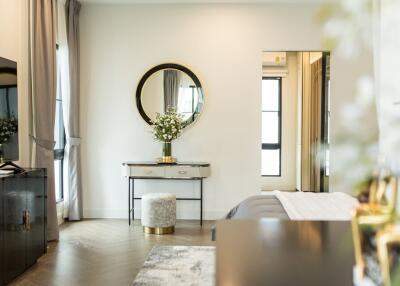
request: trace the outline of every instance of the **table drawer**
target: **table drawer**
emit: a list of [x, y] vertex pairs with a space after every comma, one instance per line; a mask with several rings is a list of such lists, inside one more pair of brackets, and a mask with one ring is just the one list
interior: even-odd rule
[[131, 176], [140, 177], [163, 177], [165, 176], [165, 172], [164, 167], [160, 167], [148, 166], [150, 167], [142, 166], [131, 166], [130, 169], [130, 174]]
[[199, 167], [193, 167], [187, 166], [189, 167], [183, 166], [173, 166], [169, 167], [166, 167], [165, 170], [165, 176], [168, 177], [178, 178], [183, 177], [181, 178], [196, 177], [200, 177], [200, 172]]

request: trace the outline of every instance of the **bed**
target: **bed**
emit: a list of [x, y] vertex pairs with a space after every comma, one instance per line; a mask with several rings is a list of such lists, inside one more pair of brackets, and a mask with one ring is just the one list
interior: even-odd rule
[[[358, 205], [358, 201], [353, 197], [347, 194], [339, 192], [329, 193], [283, 192], [275, 191], [265, 195], [258, 195], [249, 197], [230, 210], [224, 219], [253, 219], [270, 218], [296, 220], [336, 220], [334, 221], [342, 220], [346, 221], [351, 219], [351, 211]], [[215, 240], [216, 236], [215, 228], [212, 228], [212, 240]]]

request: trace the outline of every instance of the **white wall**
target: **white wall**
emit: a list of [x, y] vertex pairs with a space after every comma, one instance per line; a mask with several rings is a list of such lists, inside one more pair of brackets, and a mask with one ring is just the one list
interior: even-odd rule
[[[123, 161], [142, 160], [152, 160], [161, 154], [161, 145], [153, 141], [148, 127], [141, 118], [136, 108], [134, 99], [135, 89], [141, 77], [150, 67], [165, 62], [175, 62], [188, 66], [198, 75], [205, 89], [205, 111], [194, 126], [188, 129], [173, 146], [173, 153], [179, 160], [211, 162], [212, 174], [205, 182], [205, 218], [217, 218], [247, 196], [259, 193], [262, 186], [260, 173], [261, 117], [261, 98], [262, 50], [320, 50], [320, 30], [313, 20], [315, 6], [303, 5], [135, 5], [84, 5], [81, 14], [81, 84], [83, 191], [84, 216], [89, 217], [127, 217], [127, 180], [121, 177], [120, 166]], [[137, 190], [176, 191], [181, 194], [195, 195], [197, 184], [180, 182], [146, 182], [137, 183]], [[188, 218], [199, 216], [196, 203], [185, 202], [180, 205], [178, 216]]]
[[27, 65], [27, 39], [26, 35], [27, 27], [27, 19], [26, 15], [27, 1], [23, 0], [0, 0], [0, 56], [17, 62], [18, 82], [18, 102], [19, 114], [18, 118], [19, 122], [19, 161], [16, 163], [22, 166], [28, 166], [29, 161], [28, 110], [28, 102]]
[[19, 40], [18, 36], [19, 22], [19, 18], [18, 1], [12, 0], [0, 0], [0, 33], [1, 37], [0, 46], [0, 56], [15, 61], [17, 61], [19, 57]]
[[[149, 128], [141, 118], [135, 105], [135, 89], [142, 75], [151, 67], [164, 62], [175, 62], [187, 66], [195, 72], [203, 84], [205, 92], [205, 109], [198, 121], [173, 145], [173, 154], [181, 161], [210, 161], [212, 168], [211, 177], [205, 180], [205, 217], [210, 219], [220, 217], [229, 209], [249, 195], [258, 194], [262, 186], [268, 184], [260, 178], [261, 117], [261, 97], [262, 51], [275, 50], [321, 50], [321, 32], [314, 20], [316, 6], [305, 4], [253, 5], [117, 5], [85, 4], [81, 13], [81, 87], [83, 194], [84, 217], [127, 217], [127, 180], [121, 177], [120, 166], [123, 161], [152, 160], [160, 155], [161, 145], [153, 141]], [[195, 195], [198, 186], [191, 182], [142, 181], [137, 183], [136, 190], [172, 191], [190, 196]], [[179, 202], [178, 217], [198, 218], [198, 207], [196, 203]], [[349, 70], [349, 65], [335, 66], [339, 75], [342, 70]], [[351, 79], [344, 84], [353, 85]]]

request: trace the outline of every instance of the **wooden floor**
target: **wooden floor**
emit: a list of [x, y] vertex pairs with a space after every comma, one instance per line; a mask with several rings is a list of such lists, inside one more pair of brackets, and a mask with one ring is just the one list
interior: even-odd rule
[[12, 285], [28, 285], [32, 286], [59, 285], [73, 286], [78, 285], [109, 285], [113, 286], [130, 285], [139, 271], [148, 253], [154, 245], [212, 245], [210, 230], [214, 222], [210, 221], [205, 223], [201, 228], [198, 221], [178, 221], [174, 234], [161, 236], [144, 234], [139, 220], [130, 228], [126, 220], [108, 220], [85, 220], [80, 222], [66, 223], [61, 226], [60, 241], [56, 243], [50, 243], [48, 247], [48, 253], [40, 259], [37, 264], [12, 283]]

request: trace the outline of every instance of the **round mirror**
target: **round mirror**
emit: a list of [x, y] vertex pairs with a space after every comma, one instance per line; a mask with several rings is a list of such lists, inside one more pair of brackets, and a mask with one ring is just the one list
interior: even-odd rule
[[155, 119], [157, 113], [163, 113], [172, 108], [176, 110], [182, 117], [184, 128], [193, 123], [200, 114], [203, 108], [203, 103], [204, 97], [202, 88], [199, 80], [194, 73], [185, 67], [177, 64], [163, 64], [155, 67], [148, 71], [141, 79], [137, 88], [136, 97], [136, 101], [139, 112], [145, 121], [151, 125]]

